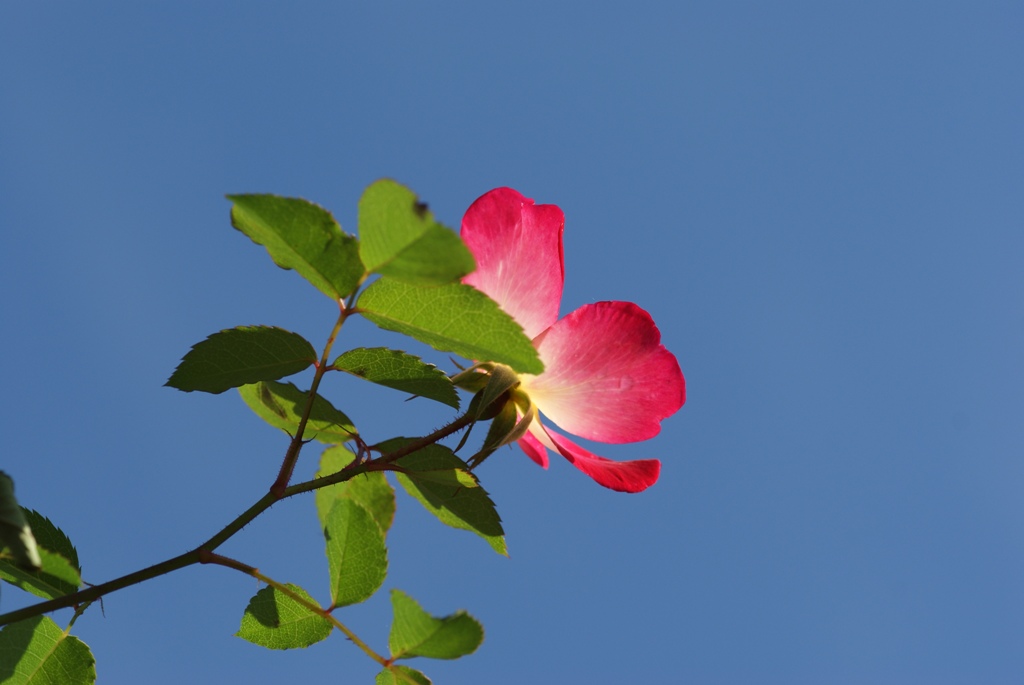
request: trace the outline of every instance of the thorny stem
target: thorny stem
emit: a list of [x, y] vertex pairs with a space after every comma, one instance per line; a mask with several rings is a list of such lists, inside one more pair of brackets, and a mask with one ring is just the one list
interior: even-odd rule
[[361, 464], [354, 464], [335, 473], [286, 487], [279, 495], [269, 492], [209, 539], [195, 549], [162, 562], [99, 585], [92, 586], [74, 593], [39, 603], [0, 615], [0, 626], [8, 624], [67, 607], [76, 607], [116, 591], [197, 563], [237, 533], [279, 500], [349, 480], [359, 474], [374, 471], [388, 470], [388, 465], [406, 455], [449, 436], [472, 423], [474, 419], [471, 413], [467, 412], [447, 425], [428, 435], [410, 442], [398, 449]]
[[146, 568], [99, 585], [92, 586], [78, 592], [0, 615], [0, 625], [4, 625], [60, 609], [92, 601], [110, 593], [191, 565], [198, 562], [198, 550], [194, 550]]
[[287, 497], [328, 486], [349, 479], [355, 475], [366, 472], [388, 470], [386, 466], [401, 458], [453, 434], [471, 424], [476, 419], [471, 413], [467, 412], [442, 428], [426, 436], [412, 440], [401, 447], [362, 464], [355, 464], [339, 472], [288, 487], [284, 491], [283, 497]]
[[290, 443], [277, 478], [271, 487], [269, 491], [280, 499], [291, 478], [303, 444], [303, 434], [313, 406], [321, 380], [328, 367], [328, 357], [339, 332], [346, 319], [351, 315], [352, 310], [347, 307], [344, 301], [339, 300], [340, 313], [326, 343], [319, 362], [316, 368], [304, 411], [301, 417], [295, 434]]
[[99, 585], [91, 586], [81, 591], [0, 615], [0, 626], [5, 625], [68, 607], [76, 607], [68, 630], [91, 602], [113, 592], [198, 563], [211, 563], [235, 569], [254, 577], [328, 620], [371, 658], [403, 681], [415, 685], [417, 681], [394, 666], [393, 659], [383, 658], [326, 610], [305, 599], [286, 586], [262, 574], [255, 568], [213, 552], [279, 500], [349, 480], [362, 473], [389, 470], [395, 461], [422, 448], [435, 443], [472, 424], [476, 419], [474, 412], [469, 411], [431, 434], [411, 441], [395, 450], [363, 463], [354, 463], [336, 473], [289, 486], [304, 441], [303, 436], [321, 379], [328, 368], [329, 354], [346, 318], [360, 312], [354, 305], [357, 296], [354, 292], [347, 302], [339, 300], [340, 314], [328, 338], [314, 375], [305, 409], [287, 451], [278, 475], [269, 492], [200, 546], [191, 551]]

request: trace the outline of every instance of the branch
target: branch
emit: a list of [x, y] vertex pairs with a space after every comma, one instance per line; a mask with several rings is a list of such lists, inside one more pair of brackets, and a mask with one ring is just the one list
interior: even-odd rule
[[333, 474], [287, 487], [279, 494], [269, 492], [212, 537], [195, 549], [149, 567], [107, 582], [64, 596], [0, 615], [0, 626], [64, 608], [80, 605], [119, 590], [197, 563], [206, 563], [201, 561], [279, 500], [345, 481], [365, 472], [387, 470], [387, 466], [398, 459], [449, 436], [471, 424], [475, 420], [469, 412], [429, 435], [412, 441], [403, 447], [361, 464], [353, 464]]
[[256, 568], [230, 558], [210, 552], [203, 552], [201, 562], [219, 565], [239, 571], [253, 577], [287, 596], [313, 613], [321, 616], [332, 624], [371, 658], [382, 666], [389, 667], [389, 661], [382, 656], [378, 654], [333, 615], [329, 609], [325, 609], [294, 592], [284, 584], [274, 580], [263, 574]]
[[303, 443], [303, 436], [312, 408], [317, 396], [317, 390], [324, 374], [328, 368], [328, 357], [339, 332], [346, 319], [351, 313], [343, 301], [339, 301], [340, 313], [326, 343], [320, 360], [317, 364], [304, 411], [300, 419], [298, 426], [287, 451], [277, 478], [270, 488], [270, 492], [281, 498], [293, 474]]

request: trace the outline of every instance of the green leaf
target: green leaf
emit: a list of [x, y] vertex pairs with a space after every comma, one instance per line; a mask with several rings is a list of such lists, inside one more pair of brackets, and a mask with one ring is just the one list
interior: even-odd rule
[[40, 570], [34, 570], [17, 563], [17, 559], [8, 551], [0, 553], [0, 578], [30, 593], [45, 599], [52, 599], [76, 592], [81, 586], [81, 572], [77, 551], [63, 531], [58, 528], [47, 518], [32, 510], [22, 508], [23, 515], [35, 536], [40, 563]]
[[243, 326], [215, 333], [192, 347], [165, 385], [189, 392], [198, 390], [215, 394], [250, 383], [277, 379], [295, 374], [307, 368], [316, 361], [317, 355], [311, 344], [299, 335], [280, 328], [263, 326]]
[[329, 513], [324, 528], [333, 602], [336, 607], [352, 605], [366, 600], [378, 590], [385, 580], [388, 564], [384, 533], [366, 508], [349, 499], [341, 499], [336, 502]]
[[377, 675], [375, 681], [375, 685], [408, 685], [411, 683], [417, 685], [432, 685], [432, 681], [423, 673], [414, 669], [401, 665], [393, 665], [389, 668], [386, 668]]
[[256, 243], [264, 246], [276, 264], [285, 269], [293, 269], [323, 293], [334, 299], [341, 299], [354, 292], [365, 275], [365, 270], [360, 260], [358, 241], [352, 236], [345, 234], [330, 213], [321, 207], [305, 200], [267, 195], [228, 195], [233, 204], [231, 212], [232, 225]]
[[359, 202], [360, 255], [368, 270], [408, 283], [419, 285], [441, 285], [454, 282], [475, 270], [476, 265], [472, 255], [458, 236], [451, 230], [436, 222], [425, 204], [420, 203], [412, 191], [391, 179], [383, 179], [369, 185]]
[[95, 660], [87, 645], [77, 638], [66, 634], [53, 620], [47, 617], [38, 616], [5, 626], [0, 633], [0, 683], [7, 685], [90, 685], [96, 681]]
[[[383, 531], [387, 533], [393, 521], [395, 510], [395, 492], [383, 472], [369, 472], [355, 476], [350, 480], [317, 489], [315, 493], [315, 500], [321, 527], [325, 527], [328, 515], [336, 502], [343, 499], [349, 499], [366, 508]], [[336, 473], [354, 461], [355, 457], [350, 451], [340, 446], [325, 449], [321, 457], [320, 468], [315, 477], [321, 477]]]
[[332, 367], [349, 373], [374, 383], [437, 401], [458, 409], [460, 405], [458, 395], [451, 381], [446, 374], [435, 366], [424, 362], [420, 358], [401, 351], [384, 348], [357, 348], [344, 353], [333, 362]]
[[358, 308], [368, 319], [380, 327], [410, 336], [439, 350], [453, 352], [469, 359], [500, 362], [522, 373], [540, 374], [544, 369], [535, 349], [518, 324], [492, 300], [478, 290], [464, 284], [453, 284], [429, 288], [422, 288], [383, 278], [370, 285], [359, 299]]
[[428, 482], [440, 484], [453, 488], [465, 487], [470, 488], [474, 488], [479, 487], [479, 482], [475, 476], [470, 472], [462, 469], [442, 469], [438, 470], [421, 470], [409, 471], [406, 475], [418, 482]]
[[[260, 590], [250, 601], [243, 616], [237, 636], [258, 645], [271, 649], [281, 649], [304, 648], [326, 639], [330, 635], [333, 626], [325, 617], [312, 611], [306, 606], [272, 587], [267, 587]], [[301, 587], [286, 583], [287, 588], [308, 602], [320, 606]]]
[[[468, 487], [460, 483], [457, 474], [448, 482], [438, 482], [437, 473], [444, 470], [469, 472], [468, 466], [447, 447], [435, 444], [427, 446], [397, 460], [396, 464], [406, 469], [405, 473], [397, 472], [397, 477], [404, 489], [442, 522], [448, 526], [473, 532], [482, 537], [497, 552], [507, 556], [507, 548], [500, 519], [493, 502], [482, 487]], [[409, 441], [403, 438], [396, 438], [378, 446], [384, 453], [397, 449]], [[417, 478], [415, 472], [426, 472], [431, 474], [424, 478]]]
[[391, 597], [394, 614], [389, 640], [392, 658], [406, 658], [418, 656], [440, 659], [454, 659], [474, 652], [483, 641], [483, 629], [480, 623], [464, 611], [441, 618], [435, 618], [426, 613], [415, 600], [399, 590], [391, 590]]
[[15, 496], [13, 480], [4, 472], [0, 470], [0, 552], [6, 548], [7, 555], [12, 558], [15, 565], [27, 570], [40, 570], [42, 565], [35, 538], [26, 517]]
[[[297, 431], [301, 416], [305, 409], [308, 398], [308, 391], [301, 391], [293, 383], [282, 383], [274, 381], [265, 381], [239, 387], [239, 393], [248, 406], [261, 418], [269, 424], [294, 436]], [[313, 439], [330, 444], [342, 444], [357, 435], [357, 431], [348, 417], [317, 394], [314, 400], [303, 434], [304, 439]]]
[[77, 591], [81, 585], [80, 575], [76, 568], [61, 555], [41, 547], [38, 550], [41, 562], [41, 569], [37, 571], [28, 570], [0, 554], [0, 578], [25, 591], [45, 599], [54, 599]]
[[66, 534], [46, 517], [31, 509], [24, 509], [25, 516], [34, 533], [39, 545], [64, 557], [80, 572], [81, 568], [77, 550]]

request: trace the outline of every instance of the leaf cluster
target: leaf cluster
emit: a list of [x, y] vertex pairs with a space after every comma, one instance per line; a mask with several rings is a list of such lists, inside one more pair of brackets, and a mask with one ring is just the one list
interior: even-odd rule
[[[13, 481], [0, 471], [0, 570], [0, 579], [43, 599], [53, 599], [74, 593], [82, 586], [80, 565], [77, 551], [65, 533], [47, 518], [33, 510], [20, 507], [14, 496]], [[95, 661], [87, 645], [60, 628], [51, 618], [36, 616], [26, 620], [5, 626], [0, 632], [0, 683], [20, 684], [37, 683], [91, 683], [95, 681]]]
[[[237, 636], [268, 649], [304, 648], [327, 639], [336, 628], [382, 665], [377, 683], [430, 683], [424, 673], [396, 662], [416, 657], [452, 659], [474, 652], [483, 640], [483, 627], [465, 612], [435, 618], [403, 591], [391, 590], [393, 617], [386, 656], [377, 654], [337, 619], [338, 609], [366, 601], [384, 585], [388, 569], [387, 535], [396, 512], [396, 489], [385, 474], [392, 470], [401, 488], [446, 526], [475, 533], [500, 555], [508, 552], [496, 507], [471, 470], [482, 457], [467, 462], [438, 441], [474, 423], [507, 414], [498, 410], [498, 399], [517, 383], [516, 373], [540, 373], [544, 368], [523, 329], [490, 298], [460, 281], [476, 267], [472, 256], [455, 232], [439, 223], [411, 190], [387, 178], [369, 186], [358, 203], [358, 237], [344, 232], [328, 210], [305, 200], [268, 195], [230, 195], [232, 226], [265, 249], [277, 267], [294, 271], [337, 304], [339, 315], [326, 345], [320, 353], [303, 335], [274, 326], [252, 325], [223, 329], [192, 346], [165, 384], [186, 392], [222, 393], [234, 387], [257, 417], [292, 439], [271, 493], [180, 563], [218, 563], [252, 575], [267, 585], [253, 596], [243, 614]], [[337, 372], [458, 409], [461, 403], [452, 378], [436, 366], [404, 350], [359, 346], [330, 356], [345, 319], [356, 315], [438, 350], [508, 371], [483, 387], [467, 412], [443, 429], [423, 438], [395, 437], [369, 445], [347, 414], [318, 392], [323, 374]], [[213, 553], [213, 549], [280, 498], [312, 489], [327, 562], [325, 604], [301, 587], [265, 577], [257, 569]], [[72, 598], [82, 585], [78, 554], [67, 536], [42, 515], [17, 505], [9, 478], [0, 473], [0, 579], [45, 599]], [[36, 617], [7, 625], [0, 633], [0, 683], [93, 683], [96, 677], [90, 648], [48, 618]], [[290, 487], [292, 473], [303, 446], [314, 440], [326, 445], [314, 481]], [[285, 379], [313, 368], [313, 379], [307, 389]], [[486, 447], [492, 451], [501, 441], [491, 436]], [[75, 618], [88, 607], [77, 604]]]

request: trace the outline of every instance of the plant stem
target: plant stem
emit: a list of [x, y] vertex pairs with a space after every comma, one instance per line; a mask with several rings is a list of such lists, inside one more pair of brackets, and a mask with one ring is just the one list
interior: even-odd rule
[[331, 612], [308, 600], [296, 593], [285, 585], [266, 576], [257, 569], [236, 560], [213, 553], [207, 552], [202, 555], [202, 563], [210, 563], [232, 568], [255, 578], [285, 595], [314, 613], [320, 615], [330, 622], [372, 659], [383, 666], [388, 666], [388, 660], [378, 654], [364, 642], [353, 632], [333, 616]]
[[319, 363], [316, 368], [304, 411], [301, 417], [295, 434], [292, 439], [277, 477], [270, 490], [279, 499], [284, 496], [284, 492], [292, 476], [303, 444], [303, 434], [315, 401], [321, 380], [328, 367], [328, 357], [339, 332], [345, 321], [351, 312], [342, 301], [339, 301], [340, 311], [339, 315], [325, 345]]
[[197, 552], [201, 550], [212, 551], [221, 545], [251, 522], [281, 498], [272, 493], [268, 493], [208, 540], [197, 548]]
[[92, 586], [74, 593], [39, 603], [0, 615], [0, 626], [64, 608], [75, 606], [92, 601], [113, 592], [197, 563], [237, 533], [279, 500], [345, 481], [365, 472], [386, 470], [387, 465], [428, 445], [433, 444], [467, 426], [475, 419], [468, 413], [457, 418], [449, 424], [428, 435], [410, 442], [398, 449], [362, 464], [354, 464], [330, 475], [285, 487], [280, 494], [269, 492], [209, 539], [195, 549], [154, 565], [99, 585]]
[[288, 497], [324, 487], [348, 480], [354, 476], [365, 472], [387, 470], [385, 466], [403, 457], [453, 434], [471, 424], [475, 419], [471, 414], [467, 412], [449, 424], [428, 435], [411, 441], [400, 448], [384, 454], [377, 458], [362, 464], [354, 464], [336, 473], [287, 487], [284, 491], [283, 497]]
[[0, 615], [0, 625], [4, 625], [60, 609], [91, 601], [110, 593], [197, 563], [199, 559], [199, 550], [194, 550], [146, 568], [99, 585], [92, 586], [81, 591]]

